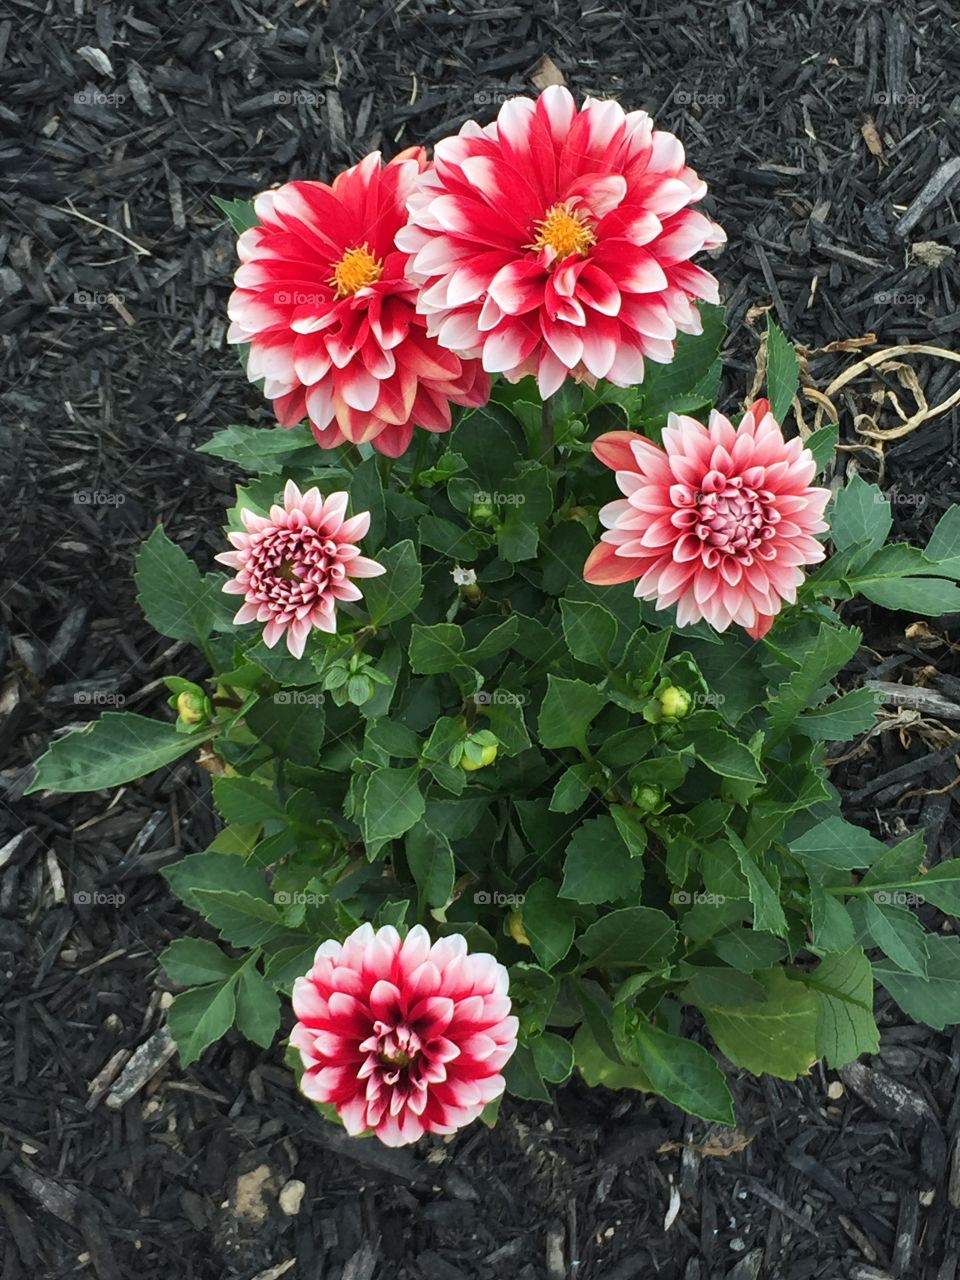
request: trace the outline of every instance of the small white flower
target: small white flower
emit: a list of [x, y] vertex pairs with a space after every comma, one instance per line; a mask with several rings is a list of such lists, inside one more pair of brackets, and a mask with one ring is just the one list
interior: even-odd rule
[[456, 586], [472, 586], [476, 584], [476, 572], [471, 569], [467, 569], [463, 568], [458, 565], [450, 572]]

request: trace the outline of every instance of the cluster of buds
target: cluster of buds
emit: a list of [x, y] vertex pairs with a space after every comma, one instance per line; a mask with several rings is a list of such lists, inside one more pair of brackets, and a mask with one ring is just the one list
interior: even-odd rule
[[332, 699], [337, 706], [343, 706], [349, 703], [358, 707], [363, 706], [374, 697], [377, 685], [391, 684], [390, 677], [376, 669], [373, 658], [361, 652], [356, 652], [349, 656], [336, 659], [325, 669], [322, 679], [322, 687], [331, 694]]

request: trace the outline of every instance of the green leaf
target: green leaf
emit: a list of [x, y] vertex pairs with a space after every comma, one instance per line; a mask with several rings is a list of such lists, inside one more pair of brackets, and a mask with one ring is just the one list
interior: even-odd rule
[[670, 918], [662, 912], [651, 908], [636, 906], [612, 911], [587, 928], [577, 940], [577, 946], [584, 957], [584, 963], [600, 968], [619, 965], [651, 967], [670, 956], [677, 942], [676, 930]]
[[761, 868], [734, 832], [728, 828], [727, 837], [736, 853], [741, 871], [747, 883], [750, 900], [753, 906], [753, 925], [756, 930], [769, 932], [784, 937], [788, 931], [787, 921], [777, 892]]
[[883, 900], [885, 892], [879, 891], [872, 896], [867, 895], [859, 899], [859, 905], [862, 909], [864, 922], [875, 944], [901, 969], [916, 976], [926, 977], [928, 969], [927, 934], [917, 917], [911, 911], [888, 905], [878, 905], [877, 899]]
[[560, 896], [584, 904], [600, 904], [638, 895], [643, 881], [644, 865], [642, 860], [632, 858], [613, 819], [605, 815], [587, 821], [577, 829], [567, 847]]
[[176, 996], [167, 1011], [167, 1021], [170, 1032], [178, 1047], [182, 1065], [186, 1066], [197, 1060], [208, 1046], [221, 1038], [233, 1024], [236, 1008], [233, 982], [198, 987]]
[[785, 683], [781, 684], [769, 701], [771, 735], [774, 741], [783, 736], [799, 715], [815, 704], [822, 689], [856, 652], [861, 639], [860, 632], [855, 628], [843, 628], [823, 622], [819, 628], [815, 643], [805, 655], [801, 664]]
[[158, 525], [137, 553], [135, 574], [139, 602], [147, 619], [155, 629], [165, 636], [198, 644], [210, 636], [214, 620], [214, 590], [187, 555], [167, 537], [162, 527]]
[[953, 504], [942, 516], [935, 527], [924, 553], [927, 559], [937, 564], [940, 569], [955, 574], [960, 571], [960, 505]]
[[757, 1075], [767, 1073], [789, 1081], [807, 1072], [817, 1056], [817, 1034], [820, 1011], [818, 998], [800, 982], [791, 981], [780, 967], [775, 967], [752, 975], [766, 989], [767, 999], [738, 1007], [701, 1005], [709, 1030], [721, 1052], [733, 1063]]
[[610, 805], [610, 813], [627, 848], [633, 858], [637, 858], [644, 853], [647, 843], [647, 830], [642, 821], [635, 811], [620, 805]]
[[575, 747], [586, 753], [586, 729], [605, 704], [607, 698], [596, 686], [580, 680], [570, 680], [550, 674], [547, 680], [547, 690], [540, 709], [539, 720], [539, 734], [542, 744], [549, 748]]
[[925, 978], [903, 972], [889, 959], [874, 961], [872, 966], [876, 980], [882, 984], [907, 1016], [915, 1021], [941, 1031], [947, 1026], [960, 1022], [960, 939], [955, 935], [948, 936], [932, 934], [927, 937], [928, 957], [928, 972]]
[[[904, 576], [900, 578], [887, 580], [859, 579], [856, 583], [857, 590], [868, 599], [882, 607], [925, 616], [939, 617], [946, 613], [960, 611], [960, 587], [951, 582], [934, 578]], [[867, 565], [865, 572], [871, 568]]]
[[262, 697], [246, 716], [247, 726], [281, 758], [292, 764], [310, 766], [316, 764], [325, 738], [325, 709], [326, 695], [318, 683], [305, 688], [279, 691], [268, 697]]
[[785, 942], [780, 938], [768, 932], [743, 928], [719, 933], [712, 944], [717, 956], [727, 964], [741, 972], [750, 974], [783, 958], [787, 950]]
[[773, 416], [779, 424], [783, 425], [799, 386], [799, 365], [794, 348], [768, 314], [766, 388]]
[[377, 559], [388, 570], [384, 575], [364, 580], [363, 591], [370, 617], [374, 625], [381, 626], [394, 622], [410, 614], [420, 602], [423, 592], [420, 566], [413, 542], [408, 539], [378, 553]]
[[450, 623], [440, 623], [429, 626], [414, 624], [411, 630], [409, 653], [411, 669], [418, 674], [436, 674], [450, 672], [464, 662], [463, 654], [465, 639], [461, 626]]
[[630, 1057], [643, 1071], [655, 1091], [672, 1103], [689, 1113], [720, 1124], [733, 1125], [735, 1121], [732, 1095], [723, 1072], [715, 1058], [701, 1045], [695, 1041], [671, 1034], [642, 1020], [629, 1035]]
[[216, 196], [211, 196], [212, 201], [226, 216], [233, 231], [239, 236], [247, 229], [259, 225], [253, 202], [239, 199], [228, 199]]
[[214, 943], [205, 939], [183, 938], [172, 941], [159, 959], [171, 981], [184, 986], [222, 982], [230, 978], [243, 962], [229, 957]]
[[256, 946], [274, 938], [284, 930], [281, 916], [273, 903], [247, 892], [222, 889], [201, 889], [193, 888], [191, 898], [205, 918], [228, 941], [237, 946]]
[[805, 446], [812, 452], [817, 468], [817, 472], [822, 473], [832, 463], [835, 456], [839, 437], [839, 431], [837, 423], [831, 423], [816, 430], [805, 440]]
[[696, 335], [680, 333], [677, 338], [673, 360], [665, 364], [647, 362], [640, 390], [642, 395], [641, 416], [644, 423], [661, 418], [671, 412], [688, 412], [712, 401], [720, 347], [726, 332], [723, 306], [700, 303], [699, 308], [702, 324], [702, 334]]
[[386, 719], [381, 719], [368, 724], [365, 736], [366, 742], [394, 757], [401, 758], [415, 759], [420, 756], [422, 747], [421, 739], [413, 730], [398, 722]]
[[584, 762], [570, 767], [561, 775], [554, 789], [549, 807], [552, 812], [567, 814], [575, 812], [586, 802], [591, 793], [591, 781], [595, 768], [589, 763]]
[[830, 817], [810, 828], [790, 843], [789, 849], [802, 860], [844, 870], [867, 867], [886, 850], [885, 846], [863, 829], [847, 822], [841, 817]]
[[530, 1045], [536, 1066], [543, 1079], [551, 1083], [559, 1084], [564, 1082], [571, 1074], [574, 1062], [573, 1043], [554, 1033], [548, 1031], [532, 1040]]
[[129, 712], [106, 712], [101, 718], [54, 741], [37, 763], [36, 774], [27, 791], [31, 793], [42, 790], [85, 792], [111, 788], [143, 777], [189, 753], [210, 737], [209, 727], [194, 734], [179, 733], [174, 724], [157, 721]]
[[565, 957], [572, 945], [575, 931], [574, 914], [577, 908], [571, 903], [558, 898], [556, 882], [542, 877], [526, 891], [521, 910], [522, 925], [537, 959], [544, 969], [550, 970]]
[[764, 782], [764, 776], [754, 755], [746, 745], [722, 729], [713, 729], [690, 737], [698, 759], [714, 772], [724, 777], [751, 782]]
[[452, 897], [455, 877], [455, 864], [453, 852], [446, 835], [429, 828], [424, 822], [420, 821], [405, 836], [405, 848], [408, 865], [424, 901], [431, 907], [445, 907]]
[[876, 689], [860, 688], [846, 693], [821, 706], [800, 714], [795, 722], [795, 730], [817, 741], [849, 741], [857, 734], [871, 728], [875, 720], [879, 702]]
[[858, 475], [854, 475], [844, 488], [838, 491], [828, 513], [831, 540], [838, 551], [849, 552], [857, 549], [857, 556], [853, 563], [861, 563], [884, 545], [892, 525], [890, 503], [876, 485], [868, 484]]
[[879, 1035], [873, 1013], [874, 993], [873, 972], [869, 961], [860, 947], [853, 947], [843, 953], [825, 955], [815, 970], [804, 978], [804, 984], [816, 994], [819, 1003], [816, 1039], [818, 1056], [824, 1059], [829, 1067], [838, 1068], [848, 1065], [863, 1053], [876, 1053], [879, 1048]]
[[161, 873], [176, 896], [195, 911], [202, 910], [197, 891], [225, 889], [258, 897], [265, 903], [270, 904], [263, 872], [255, 866], [246, 863], [236, 854], [207, 851], [190, 855], [163, 869]]
[[252, 963], [244, 967], [237, 984], [236, 999], [236, 1020], [238, 1028], [250, 1041], [264, 1048], [269, 1048], [279, 1027], [281, 1011], [279, 998], [273, 986], [267, 982]]
[[462, 415], [451, 431], [449, 447], [465, 459], [471, 479], [476, 483], [477, 491], [492, 495], [507, 488], [506, 480], [523, 455], [525, 444], [521, 428], [511, 414], [496, 404], [490, 403]]
[[539, 543], [539, 531], [536, 525], [530, 523], [524, 519], [521, 508], [513, 508], [497, 532], [498, 551], [502, 559], [512, 564], [535, 558]]
[[652, 1092], [652, 1085], [643, 1070], [635, 1064], [614, 1061], [600, 1047], [588, 1023], [581, 1023], [574, 1037], [574, 1054], [576, 1067], [589, 1087], [601, 1085], [611, 1089], [629, 1088], [645, 1092]]
[[255, 427], [232, 425], [218, 432], [206, 443], [197, 447], [198, 452], [225, 459], [251, 472], [262, 474], [278, 473], [295, 460], [300, 461], [296, 455], [303, 453], [305, 462], [310, 456], [316, 457], [316, 444], [308, 425], [302, 424], [291, 429]]
[[375, 856], [385, 842], [403, 835], [418, 823], [424, 814], [425, 802], [419, 786], [419, 767], [412, 766], [404, 768], [377, 768], [370, 774], [364, 795], [360, 824], [364, 841], [368, 848], [368, 856]]
[[481, 714], [487, 719], [490, 729], [497, 737], [502, 755], [510, 757], [520, 754], [531, 746], [531, 742], [525, 721], [523, 707], [524, 695], [511, 695], [509, 691], [500, 689], [492, 701], [481, 706]]
[[220, 775], [213, 778], [213, 789], [214, 801], [218, 811], [226, 823], [257, 824], [273, 819], [283, 819], [284, 811], [275, 798], [273, 790], [269, 784], [248, 777]]
[[590, 602], [562, 599], [560, 603], [563, 629], [568, 649], [578, 661], [608, 671], [613, 664], [612, 652], [616, 643], [618, 627], [616, 618], [603, 606]]
[[503, 1069], [507, 1092], [518, 1097], [538, 1101], [550, 1101], [550, 1095], [546, 1088], [531, 1047], [519, 1042], [513, 1054]]

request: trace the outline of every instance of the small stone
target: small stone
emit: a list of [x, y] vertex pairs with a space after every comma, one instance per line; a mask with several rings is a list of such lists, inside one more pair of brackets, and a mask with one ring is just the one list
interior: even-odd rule
[[295, 1216], [299, 1213], [306, 1190], [306, 1185], [302, 1180], [291, 1179], [282, 1188], [278, 1197], [278, 1203], [283, 1213], [288, 1216]]
[[844, 1096], [845, 1092], [843, 1083], [839, 1080], [832, 1080], [827, 1087], [827, 1096], [832, 1100], [837, 1100]]

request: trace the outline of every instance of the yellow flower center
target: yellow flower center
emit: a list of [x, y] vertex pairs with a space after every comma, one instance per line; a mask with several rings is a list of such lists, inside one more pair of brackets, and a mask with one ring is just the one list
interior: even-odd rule
[[346, 251], [342, 257], [333, 267], [333, 273], [328, 283], [333, 287], [338, 298], [353, 295], [359, 290], [376, 282], [382, 274], [383, 264], [369, 251], [368, 244], [364, 243]]
[[596, 241], [596, 237], [582, 216], [572, 211], [564, 203], [558, 203], [550, 208], [543, 219], [536, 222], [536, 237], [531, 247], [539, 251], [548, 247], [554, 250], [558, 260], [573, 254], [584, 254]]

